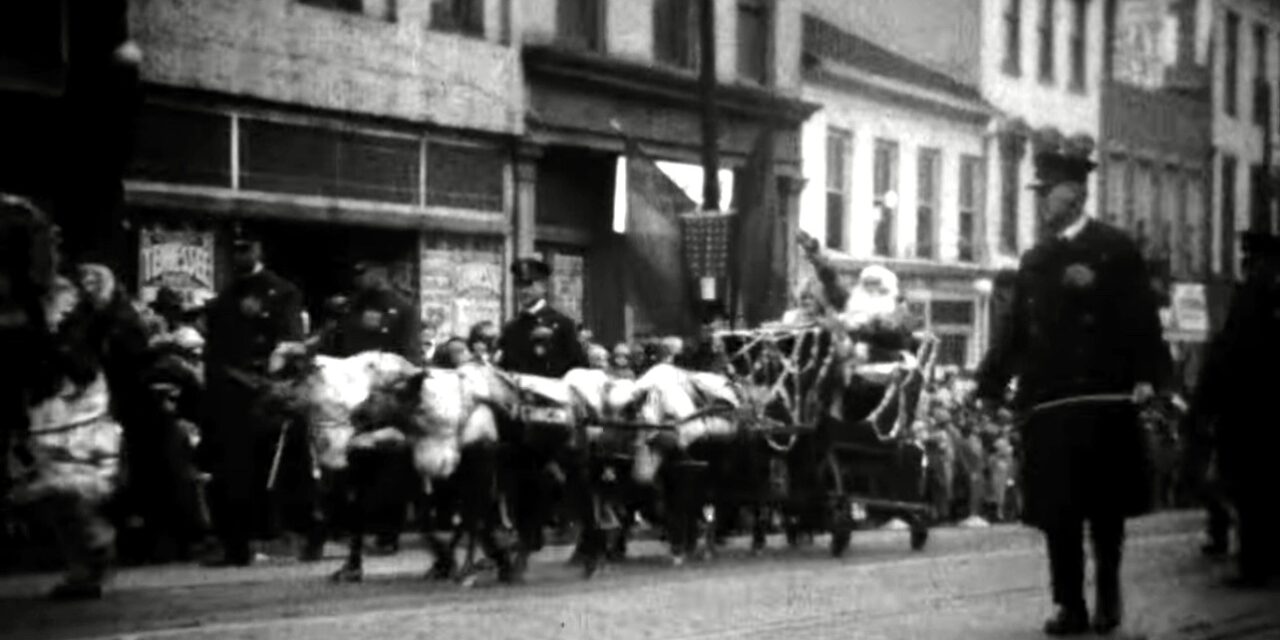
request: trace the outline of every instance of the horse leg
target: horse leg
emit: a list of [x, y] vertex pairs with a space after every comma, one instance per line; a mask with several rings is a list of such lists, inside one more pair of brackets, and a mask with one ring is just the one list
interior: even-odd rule
[[347, 559], [339, 570], [331, 575], [331, 582], [360, 582], [363, 578], [363, 556], [364, 538], [367, 519], [367, 497], [366, 484], [369, 479], [365, 477], [366, 465], [363, 456], [359, 456], [352, 452], [349, 461], [349, 473], [347, 477], [350, 493], [349, 504], [351, 516]]

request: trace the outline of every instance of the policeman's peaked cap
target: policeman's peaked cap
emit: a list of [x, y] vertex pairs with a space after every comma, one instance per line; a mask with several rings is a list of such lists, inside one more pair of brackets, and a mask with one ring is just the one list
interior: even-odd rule
[[551, 274], [551, 268], [543, 261], [536, 258], [521, 258], [512, 263], [511, 270], [517, 282], [530, 282], [544, 280], [548, 279]]

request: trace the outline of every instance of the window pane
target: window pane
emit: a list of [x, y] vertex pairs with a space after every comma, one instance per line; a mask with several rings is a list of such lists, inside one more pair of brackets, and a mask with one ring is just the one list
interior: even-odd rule
[[1001, 164], [1002, 175], [1000, 236], [1001, 240], [1001, 250], [1007, 253], [1016, 253], [1018, 245], [1019, 225], [1019, 169], [1018, 158], [1008, 149], [1004, 149]]
[[240, 186], [245, 189], [312, 195], [328, 195], [337, 173], [337, 135], [332, 131], [242, 118], [240, 125]]
[[478, 36], [484, 36], [484, 0], [432, 0], [430, 27], [435, 30], [461, 33]]
[[602, 48], [601, 28], [602, 24], [599, 4], [601, 0], [558, 0], [557, 11], [558, 34], [561, 42], [566, 45], [598, 51]]
[[934, 300], [931, 305], [932, 311], [931, 324], [936, 325], [972, 325], [974, 321], [974, 302], [967, 300]]
[[653, 12], [654, 24], [654, 45], [655, 57], [658, 62], [684, 68], [694, 68], [698, 65], [699, 25], [700, 10], [697, 0], [655, 0]]
[[1222, 210], [1221, 240], [1222, 246], [1222, 272], [1231, 276], [1236, 273], [1235, 245], [1236, 241], [1235, 221], [1236, 199], [1236, 159], [1231, 156], [1223, 156], [1221, 172], [1222, 180], [1222, 191], [1220, 199]]
[[975, 245], [976, 241], [975, 214], [968, 211], [961, 211], [959, 218], [959, 235], [958, 258], [962, 261], [970, 262], [976, 259]]
[[844, 250], [845, 197], [841, 193], [827, 193], [826, 246], [839, 250]]
[[931, 149], [921, 149], [918, 158], [918, 195], [916, 246], [917, 257], [929, 259], [934, 258], [934, 235], [936, 223], [937, 201], [937, 176], [939, 161], [939, 151]]
[[1021, 0], [1005, 0], [1008, 2], [1004, 17], [1005, 39], [1005, 46], [1003, 67], [1006, 73], [1016, 75], [1020, 73], [1020, 60]]
[[1239, 15], [1233, 12], [1228, 12], [1226, 20], [1226, 45], [1225, 58], [1224, 109], [1227, 114], [1236, 115], [1237, 108], [1239, 77], [1239, 60], [1240, 50], [1239, 45], [1240, 19]]
[[738, 39], [738, 76], [762, 83], [766, 82], [767, 38], [766, 26], [767, 16], [764, 5], [753, 1], [740, 3], [738, 7], [737, 33]]
[[466, 147], [433, 142], [428, 144], [427, 157], [427, 204], [432, 205], [491, 211], [501, 211], [503, 207], [503, 173], [506, 157], [497, 149]]
[[131, 177], [146, 180], [226, 187], [231, 187], [231, 145], [230, 120], [228, 116], [148, 105], [142, 108], [137, 121], [131, 165], [128, 173]]
[[1042, 10], [1038, 30], [1040, 35], [1039, 60], [1039, 75], [1042, 80], [1052, 80], [1054, 76], [1055, 27], [1054, 20], [1054, 0], [1041, 0]]
[[878, 140], [876, 144], [874, 169], [875, 197], [874, 205], [878, 215], [874, 238], [874, 245], [877, 255], [892, 256], [894, 252], [897, 202], [889, 201], [888, 194], [896, 191], [897, 161], [897, 144], [890, 141]]
[[398, 139], [349, 134], [340, 136], [337, 161], [338, 179], [333, 191], [335, 196], [409, 204], [417, 204], [420, 145], [417, 140]]

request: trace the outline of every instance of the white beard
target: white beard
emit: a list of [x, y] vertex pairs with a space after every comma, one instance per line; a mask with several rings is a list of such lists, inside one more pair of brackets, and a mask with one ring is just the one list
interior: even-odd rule
[[855, 286], [852, 290], [844, 311], [841, 316], [847, 326], [860, 326], [877, 317], [886, 317], [893, 314], [897, 306], [896, 296], [891, 293], [877, 294], [859, 286]]

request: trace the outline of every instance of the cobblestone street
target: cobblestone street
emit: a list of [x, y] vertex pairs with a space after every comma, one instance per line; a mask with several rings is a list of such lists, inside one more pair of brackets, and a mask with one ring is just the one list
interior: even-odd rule
[[[1049, 613], [1042, 545], [1033, 531], [1011, 525], [979, 530], [939, 529], [923, 553], [908, 552], [904, 532], [861, 531], [845, 560], [832, 560], [821, 546], [787, 551], [780, 540], [771, 540], [771, 550], [754, 559], [747, 554], [744, 540], [735, 540], [717, 561], [667, 567], [657, 543], [635, 544], [631, 559], [586, 583], [564, 564], [568, 549], [557, 547], [538, 555], [525, 586], [500, 587], [487, 575], [472, 589], [422, 582], [427, 555], [416, 550], [370, 561], [365, 584], [329, 585], [324, 574], [336, 568], [339, 549], [331, 546], [328, 561], [310, 565], [275, 559], [248, 569], [212, 571], [189, 565], [120, 571], [103, 602], [53, 605], [35, 597], [55, 578], [51, 576], [10, 577], [0, 580], [0, 616], [9, 638], [354, 638], [762, 638], [1037, 638], [1040, 621]], [[1280, 638], [1280, 612], [1275, 611], [1276, 591], [1243, 593], [1217, 586], [1227, 568], [1199, 557], [1201, 514], [1175, 513], [1146, 518], [1132, 523], [1126, 564], [1127, 636], [1157, 638]]]

